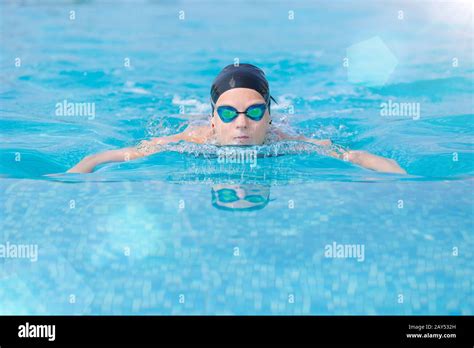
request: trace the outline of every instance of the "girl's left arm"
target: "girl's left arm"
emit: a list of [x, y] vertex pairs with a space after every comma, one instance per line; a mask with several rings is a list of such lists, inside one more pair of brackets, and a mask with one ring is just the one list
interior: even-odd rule
[[[365, 151], [351, 150], [345, 149], [338, 152], [331, 149], [328, 153], [329, 156], [353, 163], [362, 167], [381, 172], [407, 174], [407, 172], [394, 160], [375, 155]], [[292, 136], [280, 134], [283, 140], [295, 140], [307, 142], [322, 146], [327, 147], [332, 145], [332, 141], [328, 139], [322, 140], [313, 139], [302, 136]]]

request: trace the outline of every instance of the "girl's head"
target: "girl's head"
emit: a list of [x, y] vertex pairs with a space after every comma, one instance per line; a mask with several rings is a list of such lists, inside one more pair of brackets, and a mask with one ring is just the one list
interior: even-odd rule
[[215, 134], [216, 140], [220, 145], [261, 145], [264, 141], [271, 121], [270, 116], [270, 105], [271, 99], [268, 82], [263, 71], [257, 67], [250, 64], [239, 64], [238, 66], [234, 65], [229, 65], [224, 68], [215, 79], [211, 88], [211, 103], [212, 107], [211, 126]]

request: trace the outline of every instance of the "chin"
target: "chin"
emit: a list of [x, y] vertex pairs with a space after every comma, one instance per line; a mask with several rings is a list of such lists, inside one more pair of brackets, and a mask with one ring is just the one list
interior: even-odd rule
[[256, 145], [259, 143], [254, 140], [256, 139], [249, 138], [239, 139], [233, 138], [235, 139], [231, 139], [231, 144], [234, 145], [248, 146], [252, 145]]
[[222, 146], [246, 146], [259, 145], [263, 144], [263, 141], [259, 142], [258, 140], [250, 138], [239, 139], [233, 138], [229, 138], [231, 139], [221, 140], [223, 141], [218, 141], [218, 144]]

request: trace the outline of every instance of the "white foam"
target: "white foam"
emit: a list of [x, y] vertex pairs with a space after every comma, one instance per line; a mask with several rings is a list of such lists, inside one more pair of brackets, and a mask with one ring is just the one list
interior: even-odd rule
[[188, 99], [183, 99], [178, 95], [174, 95], [172, 101], [173, 105], [185, 106], [186, 108], [186, 114], [190, 114], [194, 115], [199, 114], [209, 114], [211, 107], [209, 102], [204, 103], [197, 99], [192, 98]]

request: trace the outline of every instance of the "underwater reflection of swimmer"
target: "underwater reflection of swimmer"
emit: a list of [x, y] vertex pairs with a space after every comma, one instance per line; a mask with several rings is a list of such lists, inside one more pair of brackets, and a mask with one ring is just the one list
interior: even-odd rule
[[250, 211], [263, 209], [267, 205], [270, 200], [270, 186], [253, 184], [217, 184], [212, 187], [211, 193], [212, 197], [212, 205], [218, 209], [230, 211]]

